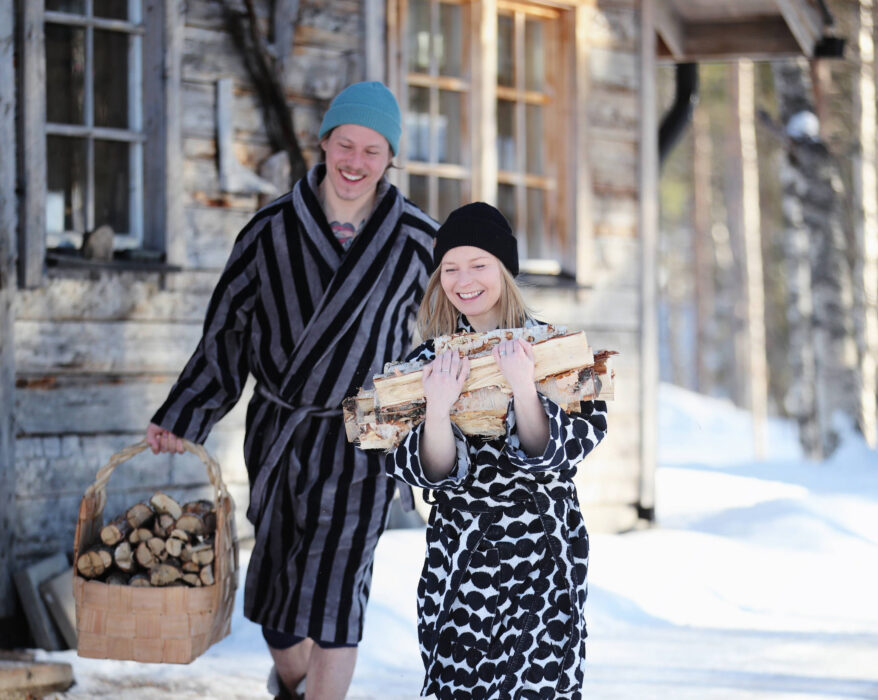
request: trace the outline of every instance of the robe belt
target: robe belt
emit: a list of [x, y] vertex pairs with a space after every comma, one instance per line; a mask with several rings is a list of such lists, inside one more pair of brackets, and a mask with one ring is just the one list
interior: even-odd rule
[[504, 510], [514, 504], [536, 504], [539, 513], [545, 513], [552, 502], [573, 498], [576, 494], [574, 484], [556, 485], [550, 490], [540, 488], [538, 484], [532, 485], [527, 484], [523, 486], [529, 491], [529, 495], [518, 498], [507, 498], [496, 496], [479, 496], [475, 501], [467, 502], [461, 497], [450, 496], [444, 491], [433, 489], [424, 489], [424, 501], [431, 505], [443, 505], [458, 510], [471, 513], [493, 513], [499, 510]]
[[288, 455], [290, 468], [298, 471], [301, 466], [294, 450], [290, 448], [293, 436], [300, 425], [309, 419], [339, 417], [343, 415], [342, 408], [311, 405], [292, 405], [285, 401], [261, 384], [257, 384], [255, 391], [263, 398], [290, 411], [289, 415], [285, 416], [279, 431], [263, 463], [260, 467], [251, 489], [251, 497], [247, 515], [251, 522], [257, 523], [261, 518], [270, 497], [269, 486], [275, 482], [275, 473], [284, 456]]

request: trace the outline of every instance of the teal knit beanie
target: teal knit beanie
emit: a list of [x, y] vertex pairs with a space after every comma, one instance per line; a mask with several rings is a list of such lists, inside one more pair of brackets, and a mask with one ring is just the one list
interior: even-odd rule
[[384, 136], [390, 145], [392, 152], [396, 156], [401, 132], [401, 113], [396, 98], [382, 82], [370, 81], [352, 84], [340, 92], [333, 100], [323, 119], [317, 139], [322, 140], [327, 133], [336, 127], [345, 124], [355, 124], [370, 128]]

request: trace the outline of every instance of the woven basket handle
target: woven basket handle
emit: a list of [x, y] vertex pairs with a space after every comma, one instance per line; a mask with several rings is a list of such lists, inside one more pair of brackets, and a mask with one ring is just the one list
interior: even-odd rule
[[[145, 439], [137, 443], [124, 448], [112, 455], [107, 464], [97, 472], [94, 484], [88, 487], [85, 496], [95, 496], [99, 506], [98, 510], [102, 511], [106, 502], [106, 486], [111, 474], [119, 464], [129, 460], [150, 447]], [[182, 442], [185, 450], [194, 454], [199, 457], [206, 467], [208, 477], [215, 490], [215, 499], [218, 503], [220, 499], [228, 497], [228, 492], [221, 475], [219, 464], [206, 450], [202, 445], [183, 439]]]

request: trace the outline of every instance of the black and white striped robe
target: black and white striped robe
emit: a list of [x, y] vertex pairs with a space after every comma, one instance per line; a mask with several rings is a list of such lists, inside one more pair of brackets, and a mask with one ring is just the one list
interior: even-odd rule
[[384, 180], [379, 187], [375, 210], [346, 253], [333, 235], [316, 195], [326, 169], [321, 163], [289, 193], [259, 211], [239, 235], [209, 305], [201, 341], [153, 422], [189, 440], [203, 442], [214, 424], [237, 402], [249, 372], [258, 383], [247, 412], [244, 452], [250, 481], [249, 519], [255, 525], [255, 544], [246, 578], [245, 615], [267, 628], [329, 643], [354, 644], [361, 639], [375, 544], [384, 529], [395, 483], [385, 475], [380, 454], [361, 451], [346, 441], [340, 403], [383, 370], [384, 363], [402, 357], [409, 348], [411, 328], [429, 276], [436, 223]]
[[[587, 593], [588, 537], [572, 480], [578, 464], [602, 439], [607, 431], [606, 401], [581, 401], [579, 412], [568, 413], [540, 394], [549, 422], [550, 438], [542, 456], [528, 457], [521, 449], [516, 427], [514, 401], [509, 405], [505, 436], [488, 441], [467, 436], [452, 424], [457, 448], [457, 464], [447, 476], [434, 483], [424, 474], [418, 453], [423, 424], [411, 431], [384, 463], [389, 474], [405, 483], [431, 490], [428, 499], [434, 503], [428, 522], [426, 556], [418, 589], [418, 633], [425, 674], [422, 696], [433, 694], [440, 700], [541, 700], [580, 700], [584, 674], [586, 627], [584, 608]], [[408, 359], [431, 360], [435, 357], [431, 340], [412, 352]], [[459, 331], [473, 331], [463, 318]]]

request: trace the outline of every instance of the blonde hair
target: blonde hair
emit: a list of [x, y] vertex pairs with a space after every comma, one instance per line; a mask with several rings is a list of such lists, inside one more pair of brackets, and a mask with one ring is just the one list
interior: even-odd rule
[[[424, 296], [417, 314], [417, 332], [424, 341], [442, 335], [450, 335], [457, 331], [459, 313], [441, 287], [441, 266], [438, 266], [429, 279]], [[528, 319], [532, 318], [532, 314], [526, 305], [520, 289], [508, 269], [498, 260], [501, 277], [501, 293], [498, 302], [500, 306], [499, 321], [499, 328], [510, 328], [523, 327]]]

